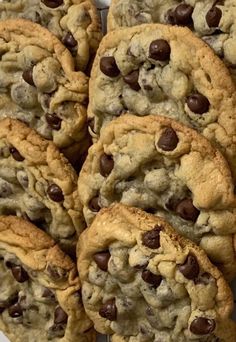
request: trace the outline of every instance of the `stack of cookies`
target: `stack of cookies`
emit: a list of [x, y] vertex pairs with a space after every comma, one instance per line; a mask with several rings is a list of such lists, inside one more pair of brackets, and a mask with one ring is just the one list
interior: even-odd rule
[[0, 110], [0, 266], [1, 271], [0, 298], [0, 328], [12, 342], [96, 342], [96, 332], [110, 336], [110, 342], [236, 342], [236, 323], [232, 320], [233, 296], [229, 284], [236, 276], [236, 85], [235, 67], [236, 61], [235, 31], [236, 14], [234, 1], [197, 0], [181, 2], [177, 0], [113, 0], [108, 15], [108, 33], [103, 39], [97, 10], [92, 0], [1, 0], [0, 5]]

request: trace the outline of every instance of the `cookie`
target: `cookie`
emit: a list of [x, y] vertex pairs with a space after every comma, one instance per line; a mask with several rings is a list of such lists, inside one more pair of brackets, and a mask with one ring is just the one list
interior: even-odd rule
[[69, 257], [65, 255], [51, 238], [32, 224], [20, 218], [12, 216], [0, 216], [0, 268], [1, 272], [0, 297], [0, 329], [14, 342], [58, 341], [69, 342], [91, 342], [95, 340], [92, 324], [86, 316], [82, 305], [80, 284], [75, 265]]
[[7, 117], [18, 119], [26, 123], [45, 138], [51, 140], [69, 157], [71, 149], [77, 146], [77, 155], [81, 154], [79, 146], [84, 144], [87, 139], [86, 116], [86, 108], [88, 85], [88, 78], [81, 72], [75, 72], [73, 59], [70, 53], [58, 39], [47, 30], [39, 25], [22, 19], [14, 20], [0, 21], [0, 52], [1, 56], [0, 65], [0, 74], [1, 78], [0, 87], [0, 118]]
[[146, 213], [138, 209], [117, 204], [109, 208], [101, 210], [90, 227], [82, 233], [78, 246], [78, 267], [82, 285], [82, 294], [85, 310], [94, 323], [95, 329], [101, 333], [116, 334], [121, 337], [115, 341], [146, 342], [167, 341], [172, 342], [207, 341], [236, 341], [236, 330], [235, 323], [229, 319], [232, 312], [233, 302], [230, 288], [217, 268], [212, 265], [203, 251], [191, 242], [177, 235], [172, 227], [162, 219]]
[[236, 260], [235, 255], [236, 239], [233, 235], [236, 231], [236, 218], [235, 199], [233, 181], [227, 164], [220, 152], [211, 146], [209, 141], [195, 131], [172, 120], [164, 117], [154, 116], [139, 117], [130, 115], [125, 115], [113, 121], [103, 129], [99, 141], [90, 148], [89, 153], [79, 177], [78, 184], [79, 197], [82, 203], [84, 217], [89, 226], [101, 207], [108, 207], [115, 202], [120, 202], [130, 206], [139, 207], [149, 212], [166, 217], [181, 234], [199, 244], [224, 273], [227, 278], [231, 279], [236, 273]]
[[204, 40], [207, 44], [211, 46], [219, 57], [223, 59], [226, 64], [230, 69], [233, 76], [236, 82], [235, 64], [236, 66], [236, 45], [235, 41], [236, 33], [236, 13], [234, 1], [230, 0], [221, 1], [209, 0], [188, 0], [184, 1], [172, 0], [165, 1], [157, 0], [152, 0], [148, 2], [135, 0], [113, 0], [110, 9], [108, 17], [108, 26], [111, 31], [120, 27], [128, 27], [138, 25], [145, 23], [159, 23], [172, 25], [185, 26], [189, 27], [196, 35]]
[[63, 248], [72, 252], [73, 248], [77, 239], [77, 233], [79, 234], [84, 226], [81, 211], [81, 207], [77, 193], [77, 176], [75, 172], [68, 162], [55, 146], [53, 143], [40, 137], [36, 132], [17, 120], [9, 119], [0, 120], [0, 215], [16, 215], [31, 221], [38, 227], [44, 230], [54, 238]]
[[0, 20], [5, 20], [11, 18], [20, 18], [30, 20], [43, 26], [59, 38], [59, 39], [71, 52], [74, 58], [76, 67], [79, 70], [85, 71], [88, 65], [91, 57], [95, 55], [97, 49], [102, 36], [100, 20], [93, 0], [32, 0], [19, 0], [11, 1], [3, 0], [0, 4]]
[[228, 159], [233, 173], [236, 178], [236, 153], [235, 134], [236, 130], [235, 87], [227, 69], [222, 62], [204, 42], [199, 39], [187, 28], [167, 26], [159, 24], [150, 24], [111, 32], [102, 41], [93, 67], [90, 85], [90, 103], [89, 108], [90, 132], [94, 131], [95, 135], [99, 135], [101, 127], [116, 117], [128, 111], [139, 116], [155, 114], [171, 117], [201, 132], [221, 149]]

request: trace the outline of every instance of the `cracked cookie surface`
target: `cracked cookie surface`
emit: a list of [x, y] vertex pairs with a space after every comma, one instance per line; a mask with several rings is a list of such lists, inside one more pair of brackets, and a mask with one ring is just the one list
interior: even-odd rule
[[90, 227], [82, 233], [78, 246], [78, 268], [81, 276], [83, 302], [88, 316], [93, 320], [96, 330], [103, 333], [120, 335], [117, 341], [142, 341], [151, 342], [155, 341], [176, 342], [202, 341], [213, 342], [234, 341], [236, 337], [235, 323], [229, 319], [233, 305], [231, 292], [221, 273], [209, 261], [205, 253], [195, 245], [177, 235], [172, 227], [162, 219], [146, 213], [138, 209], [118, 204], [110, 208], [102, 210], [97, 216]]
[[96, 7], [93, 0], [30, 0], [15, 0], [11, 1], [3, 0], [0, 3], [0, 20], [5, 20], [11, 18], [20, 18], [30, 20], [45, 27], [62, 41], [62, 42], [71, 52], [74, 58], [76, 67], [78, 69], [84, 71], [88, 65], [90, 58], [94, 56], [98, 47], [101, 37], [101, 27], [99, 18]]
[[55, 146], [53, 143], [42, 138], [34, 131], [19, 121], [11, 119], [5, 119], [0, 121], [0, 215], [6, 215], [11, 214], [19, 216], [31, 221], [37, 226], [44, 230], [54, 238], [62, 247], [71, 251], [77, 239], [77, 233], [80, 233], [83, 228], [83, 221], [80, 210], [81, 208], [77, 193], [77, 176], [75, 172], [68, 162]]
[[13, 342], [36, 342], [40, 341], [71, 342], [91, 342], [95, 340], [92, 324], [86, 316], [82, 305], [80, 283], [76, 270], [76, 266], [68, 256], [64, 254], [50, 237], [30, 223], [20, 218], [11, 216], [5, 217], [0, 215], [0, 268], [1, 272], [0, 297], [0, 328]]
[[180, 233], [197, 243], [206, 251], [209, 256], [221, 269], [228, 278], [232, 278], [236, 271], [235, 244], [236, 211], [233, 181], [227, 163], [219, 151], [212, 147], [209, 141], [195, 131], [168, 118], [157, 116], [147, 116], [142, 118], [130, 115], [125, 115], [113, 121], [102, 130], [100, 138], [90, 149], [86, 160], [79, 177], [78, 184], [79, 197], [81, 201], [86, 222], [89, 226], [96, 215], [102, 207], [108, 207], [115, 202], [120, 202], [130, 206], [139, 207], [149, 212], [166, 217]]
[[90, 102], [88, 112], [90, 123], [90, 132], [96, 138], [100, 133], [100, 129], [110, 121], [128, 111], [142, 117], [151, 114], [169, 116], [197, 130], [218, 146], [228, 159], [233, 173], [236, 178], [236, 153], [235, 134], [236, 130], [235, 91], [235, 86], [226, 67], [206, 44], [199, 39], [187, 28], [167, 26], [159, 24], [149, 24], [110, 32], [101, 42], [93, 68], [90, 83]]

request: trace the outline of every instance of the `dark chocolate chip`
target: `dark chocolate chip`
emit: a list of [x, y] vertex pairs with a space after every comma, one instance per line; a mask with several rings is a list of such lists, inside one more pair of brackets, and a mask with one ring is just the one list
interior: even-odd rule
[[196, 317], [192, 322], [190, 326], [190, 330], [193, 334], [198, 335], [205, 335], [210, 334], [215, 330], [216, 326], [215, 320], [203, 317]]
[[142, 236], [142, 244], [151, 249], [156, 249], [160, 247], [160, 227], [156, 226], [153, 230], [145, 232]]
[[203, 114], [209, 111], [210, 104], [208, 100], [204, 95], [200, 94], [191, 94], [187, 99], [187, 104], [189, 108], [193, 113], [198, 114]]
[[185, 4], [181, 4], [176, 7], [174, 12], [175, 20], [175, 24], [183, 26], [190, 26], [192, 23], [192, 19], [193, 7], [189, 5]]
[[62, 191], [60, 187], [54, 183], [50, 185], [47, 190], [47, 193], [51, 200], [55, 202], [62, 202], [64, 200], [64, 196]]
[[112, 57], [102, 57], [100, 61], [100, 68], [103, 73], [107, 76], [112, 77], [116, 77], [120, 74], [120, 70], [119, 70], [114, 57], [110, 56]]
[[89, 209], [94, 212], [99, 212], [101, 208], [99, 204], [99, 197], [97, 196], [93, 198], [92, 198], [89, 203]]
[[186, 198], [179, 202], [176, 207], [175, 210], [178, 215], [185, 220], [196, 222], [200, 212], [193, 204], [192, 199], [188, 198]]
[[33, 79], [33, 68], [29, 68], [31, 69], [27, 69], [23, 71], [22, 76], [25, 82], [32, 86], [35, 86]]
[[174, 25], [176, 24], [175, 13], [173, 9], [169, 9], [166, 14], [165, 16], [165, 20], [167, 24]]
[[57, 324], [66, 324], [68, 319], [68, 316], [66, 312], [59, 306], [55, 309], [54, 316], [54, 323]]
[[139, 70], [135, 70], [133, 71], [127, 75], [123, 77], [125, 82], [130, 86], [130, 88], [136, 91], [139, 91], [141, 88], [138, 82], [139, 76]]
[[189, 254], [186, 259], [184, 263], [184, 264], [178, 266], [180, 272], [185, 276], [185, 278], [192, 280], [197, 278], [200, 270], [198, 262], [196, 258], [196, 257], [191, 254]]
[[13, 318], [17, 318], [23, 315], [23, 311], [21, 306], [20, 303], [15, 303], [17, 304], [14, 304], [8, 308], [8, 312], [11, 317]]
[[158, 147], [165, 151], [172, 151], [177, 147], [179, 140], [177, 135], [175, 131], [170, 127], [167, 127], [162, 133], [157, 143]]
[[106, 177], [110, 174], [114, 167], [114, 161], [112, 156], [107, 154], [103, 153], [100, 158], [100, 172], [102, 176]]
[[41, 0], [44, 5], [50, 8], [56, 8], [62, 5], [63, 4], [63, 0]]
[[55, 295], [54, 295], [53, 291], [49, 290], [51, 289], [45, 288], [42, 294], [43, 299], [44, 298], [53, 299], [51, 300], [55, 299]]
[[47, 113], [45, 116], [47, 122], [49, 126], [53, 129], [58, 131], [59, 129], [60, 131], [61, 125], [62, 120], [54, 113], [50, 114], [51, 113]]
[[93, 258], [96, 263], [101, 270], [106, 271], [108, 270], [108, 263], [111, 255], [110, 255], [109, 251], [104, 251], [106, 252], [101, 252], [94, 254]]
[[105, 303], [103, 305], [100, 309], [99, 311], [99, 315], [104, 318], [109, 320], [110, 321], [115, 321], [117, 318], [117, 309], [115, 303], [115, 299], [110, 299], [112, 300], [109, 300]]
[[69, 32], [63, 37], [62, 41], [65, 46], [69, 49], [72, 49], [77, 46], [77, 42], [73, 36], [71, 32]]
[[16, 148], [12, 147], [10, 148], [10, 152], [13, 158], [17, 161], [23, 161], [25, 159], [19, 152]]
[[218, 27], [220, 21], [222, 16], [222, 11], [217, 7], [213, 7], [207, 12], [206, 17], [206, 21], [209, 27]]
[[171, 51], [169, 43], [165, 40], [161, 39], [157, 39], [150, 44], [149, 51], [149, 57], [155, 60], [164, 61], [166, 61], [170, 59], [170, 55]]
[[143, 270], [142, 274], [142, 278], [146, 283], [150, 284], [154, 287], [157, 288], [160, 284], [162, 280], [162, 277], [160, 275], [156, 275], [151, 272], [148, 270]]
[[11, 270], [13, 275], [17, 282], [22, 283], [28, 280], [29, 278], [28, 274], [24, 269], [24, 268], [19, 265], [16, 265], [12, 266]]

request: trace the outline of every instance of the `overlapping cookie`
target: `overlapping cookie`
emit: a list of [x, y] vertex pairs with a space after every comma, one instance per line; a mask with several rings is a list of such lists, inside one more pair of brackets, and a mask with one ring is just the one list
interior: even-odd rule
[[101, 26], [96, 7], [93, 0], [20, 0], [10, 1], [4, 0], [0, 2], [0, 19], [3, 20], [11, 18], [21, 18], [33, 21], [45, 27], [62, 41], [62, 42], [71, 52], [75, 60], [76, 69], [85, 70], [88, 65], [90, 58], [94, 56], [98, 47], [101, 37]]
[[177, 235], [172, 227], [164, 220], [137, 209], [118, 204], [107, 209], [103, 209], [97, 216], [90, 227], [82, 233], [78, 246], [78, 267], [82, 284], [82, 294], [85, 310], [94, 323], [96, 330], [103, 333], [118, 335], [111, 341], [142, 342], [167, 341], [171, 342], [208, 341], [214, 342], [219, 341], [223, 342], [236, 340], [236, 327], [234, 322], [229, 319], [232, 312], [233, 303], [231, 291], [221, 273], [209, 261], [205, 253], [194, 244]]
[[162, 115], [174, 118], [178, 121], [190, 126], [202, 133], [210, 140], [218, 145], [228, 158], [232, 171], [236, 178], [236, 153], [235, 134], [236, 130], [235, 87], [227, 69], [224, 64], [203, 41], [199, 39], [187, 28], [169, 26], [158, 24], [151, 24], [110, 32], [102, 41], [93, 67], [90, 85], [90, 103], [89, 107], [90, 127], [99, 136], [100, 128], [116, 117], [128, 111], [139, 116], [154, 114]]
[[81, 210], [80, 203], [77, 194], [77, 176], [75, 172], [68, 162], [54, 145], [53, 143], [40, 137], [36, 132], [17, 120], [9, 119], [0, 120], [0, 215], [7, 215], [11, 214], [23, 217], [27, 219], [48, 233], [64, 248], [72, 252], [77, 238], [76, 229], [79, 234], [83, 228], [83, 221], [80, 210]]
[[88, 81], [87, 77], [81, 72], [75, 72], [73, 59], [70, 53], [58, 39], [47, 30], [39, 25], [28, 21], [18, 19], [14, 20], [0, 21], [0, 52], [1, 56], [0, 65], [0, 118], [6, 117], [10, 117], [18, 119], [26, 123], [45, 138], [53, 141], [66, 154], [68, 158], [74, 158], [74, 150], [76, 150], [76, 155], [80, 155], [80, 145], [83, 150], [83, 144], [87, 144], [86, 113], [86, 108]]
[[91, 342], [96, 340], [91, 321], [86, 316], [82, 305], [80, 285], [76, 270], [76, 266], [69, 257], [64, 254], [50, 237], [30, 223], [22, 219], [12, 216], [0, 216], [0, 268], [1, 272], [0, 297], [0, 330], [4, 332], [12, 342], [60, 341], [65, 342]]
[[84, 216], [89, 226], [98, 212], [103, 207], [107, 207], [116, 201], [132, 206], [141, 208], [149, 212], [166, 217], [180, 233], [197, 243], [206, 251], [212, 261], [214, 261], [230, 280], [236, 273], [235, 242], [236, 224], [236, 213], [233, 181], [227, 163], [218, 150], [212, 147], [209, 141], [195, 131], [172, 120], [161, 116], [152, 116], [140, 117], [129, 115], [125, 115], [113, 121], [102, 130], [100, 138], [90, 149], [86, 160], [79, 177], [78, 184], [79, 196], [82, 203]]

